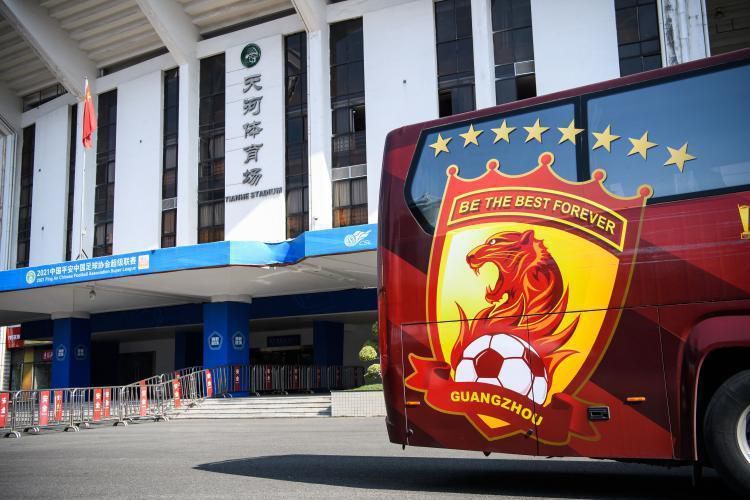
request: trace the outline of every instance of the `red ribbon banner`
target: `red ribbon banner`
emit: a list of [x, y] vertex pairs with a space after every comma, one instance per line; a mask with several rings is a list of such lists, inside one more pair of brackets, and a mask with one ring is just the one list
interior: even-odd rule
[[425, 399], [432, 407], [453, 413], [461, 413], [469, 415], [486, 415], [501, 419], [509, 423], [511, 428], [526, 431], [530, 425], [537, 425], [537, 434], [549, 443], [561, 443], [567, 441], [570, 433], [585, 437], [592, 438], [596, 436], [596, 431], [588, 420], [586, 406], [569, 395], [564, 393], [555, 394], [548, 406], [540, 406], [520, 395], [507, 389], [487, 384], [455, 383], [450, 376], [451, 367], [446, 363], [433, 359], [425, 359], [410, 354], [409, 358], [415, 372], [406, 380], [408, 387], [425, 393]]

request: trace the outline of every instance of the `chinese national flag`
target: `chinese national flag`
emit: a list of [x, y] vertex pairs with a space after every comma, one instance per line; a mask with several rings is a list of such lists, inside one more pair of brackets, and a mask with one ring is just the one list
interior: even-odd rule
[[92, 134], [97, 128], [97, 122], [87, 79], [85, 85], [85, 98], [83, 116], [83, 128], [82, 141], [84, 148], [89, 149], [92, 147]]

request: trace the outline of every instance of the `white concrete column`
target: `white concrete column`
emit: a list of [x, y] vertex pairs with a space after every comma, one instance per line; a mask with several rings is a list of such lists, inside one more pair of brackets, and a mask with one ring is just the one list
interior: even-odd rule
[[332, 133], [330, 99], [330, 68], [329, 29], [327, 24], [324, 29], [308, 33], [308, 110], [309, 176], [310, 230], [329, 229], [332, 225], [331, 141]]
[[493, 36], [490, 0], [471, 0], [472, 24], [475, 83], [476, 108], [480, 109], [496, 105], [494, 69], [494, 55]]
[[114, 229], [113, 253], [118, 254], [160, 248], [162, 193], [162, 167], [163, 75], [160, 70], [122, 84], [118, 87], [117, 108], [115, 188], [113, 225]]
[[661, 8], [659, 15], [661, 27], [662, 49], [662, 60], [665, 67], [707, 57], [710, 55], [710, 43], [708, 33], [708, 23], [704, 6], [704, 0], [662, 0], [658, 4]]
[[532, 27], [536, 78], [537, 96], [620, 77], [614, 2], [598, 0], [570, 0], [563, 2], [555, 0], [531, 0]]
[[199, 61], [196, 59], [189, 63], [180, 65], [179, 70], [179, 95], [177, 201], [177, 217], [176, 238], [177, 246], [197, 244], [198, 207], [198, 180], [199, 146], [198, 142], [199, 130]]
[[13, 268], [15, 234], [14, 230], [15, 212], [14, 208], [16, 199], [15, 182], [16, 176], [20, 126], [22, 105], [19, 97], [0, 84], [0, 189], [2, 193], [0, 200], [2, 210], [0, 214], [0, 270]]
[[35, 127], [35, 144], [33, 174], [33, 186], [29, 264], [32, 266], [50, 264], [62, 261], [65, 255], [67, 190], [60, 188], [67, 185], [69, 137], [69, 106], [64, 104], [36, 119]]
[[385, 138], [389, 132], [399, 127], [438, 117], [438, 104], [434, 9], [432, 0], [419, 0], [390, 8], [366, 12], [363, 17], [363, 33], [366, 112], [368, 223], [377, 223], [379, 194]]

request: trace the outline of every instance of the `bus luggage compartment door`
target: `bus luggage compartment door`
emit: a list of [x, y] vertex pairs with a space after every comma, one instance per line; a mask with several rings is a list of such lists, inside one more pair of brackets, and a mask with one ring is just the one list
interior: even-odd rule
[[673, 453], [661, 352], [660, 332], [656, 308], [643, 307], [634, 309], [614, 309], [566, 313], [559, 323], [563, 330], [568, 324], [576, 327], [570, 339], [558, 348], [558, 358], [547, 366], [550, 383], [548, 394], [540, 400], [538, 411], [541, 420], [538, 427], [539, 454], [545, 456], [573, 456], [670, 459]]
[[401, 329], [407, 434], [407, 444], [412, 445], [531, 455], [537, 455], [537, 443], [535, 439], [537, 414], [533, 396], [535, 372], [541, 373], [540, 366], [531, 351], [525, 326], [516, 327], [514, 333], [503, 333], [485, 320], [474, 320], [402, 325]]

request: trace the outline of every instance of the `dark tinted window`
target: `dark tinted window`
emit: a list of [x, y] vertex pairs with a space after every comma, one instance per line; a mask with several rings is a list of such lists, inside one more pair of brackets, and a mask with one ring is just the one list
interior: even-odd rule
[[661, 52], [659, 36], [659, 25], [656, 0], [619, 0], [615, 1], [619, 57], [620, 61], [620, 75], [624, 76], [661, 67]]
[[285, 74], [287, 91], [286, 112], [286, 203], [287, 237], [292, 238], [309, 229], [309, 211], [308, 188], [309, 181], [308, 168], [307, 115], [307, 94], [306, 90], [307, 74], [307, 36], [305, 32], [285, 36], [286, 58]]
[[98, 119], [96, 161], [97, 166], [95, 196], [94, 219], [95, 223], [93, 257], [112, 254], [113, 224], [115, 187], [115, 162], [117, 103], [117, 90], [98, 95], [99, 114]]
[[19, 200], [18, 230], [17, 243], [16, 268], [28, 267], [29, 263], [30, 249], [31, 224], [33, 189], [34, 165], [35, 139], [35, 125], [31, 125], [23, 129], [22, 137], [23, 141], [22, 148], [20, 180], [21, 188]]
[[436, 50], [437, 58], [439, 106], [439, 113], [441, 117], [470, 111], [475, 109], [475, 97], [473, 51], [471, 4], [470, 0], [442, 0], [435, 3]]
[[492, 0], [492, 22], [496, 85], [496, 103], [500, 104], [536, 96], [536, 91], [531, 9], [529, 0]]
[[[559, 143], [561, 135], [557, 128], [567, 127], [574, 118], [574, 105], [570, 103], [500, 115], [467, 123], [454, 124], [439, 130], [431, 130], [425, 133], [416, 154], [418, 158], [410, 169], [406, 190], [407, 202], [425, 229], [432, 230], [436, 221], [447, 178], [445, 173], [448, 166], [454, 164], [459, 166], [459, 175], [464, 178], [474, 178], [484, 174], [487, 160], [494, 158], [500, 160], [500, 172], [516, 175], [530, 171], [537, 166], [539, 154], [546, 151], [552, 151], [556, 158], [553, 168], [558, 175], [570, 180], [577, 180], [576, 148], [571, 142]], [[527, 141], [529, 134], [523, 127], [533, 127], [538, 119], [540, 127], [549, 129], [541, 133], [542, 143], [533, 138]], [[436, 155], [430, 145], [437, 142], [439, 133], [443, 139], [451, 138], [447, 145], [449, 152]], [[459, 135], [468, 132], [470, 124], [477, 131], [483, 131], [477, 138], [478, 145], [470, 144], [465, 145], [465, 139]], [[499, 138], [492, 129], [501, 129], [504, 120], [507, 128], [515, 128], [508, 133], [509, 142]], [[581, 143], [583, 133], [576, 136], [577, 143]]]
[[[641, 184], [649, 184], [654, 188], [654, 199], [750, 184], [750, 144], [747, 133], [747, 118], [750, 114], [750, 66], [743, 66], [631, 90], [625, 90], [600, 97], [591, 98], [587, 103], [589, 128], [591, 132], [600, 132], [610, 125], [612, 134], [622, 136], [611, 143], [611, 153], [603, 147], [589, 150], [591, 168], [605, 168], [608, 174], [606, 185], [614, 194], [632, 196]], [[630, 139], [640, 140], [646, 131], [649, 142], [656, 145], [647, 149], [645, 160], [639, 152], [630, 154], [635, 145]]]
[[225, 54], [220, 54], [215, 56], [201, 60], [200, 71], [199, 136], [198, 236], [198, 243], [222, 241], [224, 237], [224, 147], [225, 107]]
[[[179, 69], [175, 68], [164, 73], [163, 89], [164, 93], [164, 104], [162, 182], [162, 200], [177, 198], [177, 168], [179, 104]], [[162, 213], [161, 244], [163, 248], [176, 246], [176, 220], [177, 214], [175, 208], [168, 208]]]

